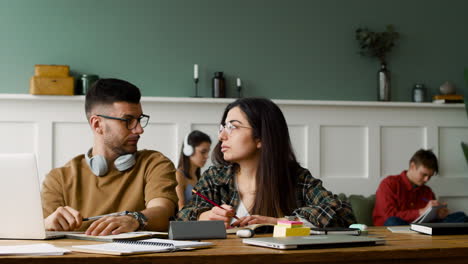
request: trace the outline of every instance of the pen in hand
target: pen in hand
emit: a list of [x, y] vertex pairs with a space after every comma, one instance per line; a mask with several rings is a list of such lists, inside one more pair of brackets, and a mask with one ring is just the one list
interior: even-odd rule
[[[206, 201], [217, 207], [222, 208], [220, 209], [227, 210], [224, 208], [212, 201], [210, 199], [203, 195], [199, 193], [194, 189], [192, 189], [192, 192], [202, 198]], [[240, 220], [235, 214], [233, 217], [234, 218], [236, 218], [234, 219]]]
[[123, 216], [128, 214], [130, 212], [128, 211], [123, 211], [121, 212], [112, 213], [108, 214], [95, 216], [84, 218], [83, 217], [82, 221], [87, 221], [96, 220], [104, 217], [111, 216]]

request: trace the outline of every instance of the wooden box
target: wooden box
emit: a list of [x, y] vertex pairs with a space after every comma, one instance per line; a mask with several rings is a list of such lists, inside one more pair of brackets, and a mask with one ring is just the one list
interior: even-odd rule
[[68, 77], [69, 75], [69, 66], [67, 65], [41, 65], [37, 64], [39, 65], [35, 65], [35, 71], [34, 76], [49, 77]]
[[62, 77], [49, 77], [33, 76], [30, 81], [30, 94], [39, 95], [74, 95], [74, 79], [72, 76]]

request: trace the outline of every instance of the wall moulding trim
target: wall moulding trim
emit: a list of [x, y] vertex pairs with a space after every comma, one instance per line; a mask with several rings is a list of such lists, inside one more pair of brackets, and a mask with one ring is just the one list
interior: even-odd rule
[[[430, 181], [437, 195], [451, 194], [460, 195], [467, 201], [456, 203], [461, 207], [449, 209], [468, 211], [468, 195], [461, 186], [466, 186], [468, 167], [462, 155], [460, 141], [468, 141], [468, 128], [467, 115], [463, 104], [443, 105], [428, 103], [280, 100], [274, 100], [282, 110], [290, 127], [291, 141], [301, 165], [309, 169], [314, 176], [323, 180], [325, 187], [335, 193], [359, 194], [368, 195], [374, 193], [381, 179], [390, 174], [395, 175], [407, 168], [410, 157], [419, 148], [432, 148], [440, 160], [440, 176]], [[84, 112], [84, 96], [35, 96], [27, 94], [0, 94], [0, 137], [5, 139], [2, 147], [3, 151], [9, 153], [30, 151], [37, 153], [39, 171], [41, 179], [54, 167], [61, 166], [73, 157], [87, 151], [91, 146], [93, 139]], [[181, 145], [185, 136], [192, 129], [199, 129], [207, 133], [215, 144], [217, 140], [217, 129], [225, 106], [236, 99], [148, 97], [142, 97], [142, 104], [145, 114], [151, 115], [150, 124], [146, 127], [138, 145], [139, 149], [154, 149], [160, 151], [177, 164]]]
[[[464, 108], [464, 104], [437, 104], [428, 102], [424, 103], [402, 102], [388, 102], [366, 101], [334, 101], [312, 100], [295, 100], [273, 99], [274, 102], [280, 105], [311, 105], [334, 106], [347, 106], [382, 107], [397, 107], [399, 108], [403, 107], [416, 108]], [[210, 97], [202, 98], [178, 97], [149, 97], [143, 96], [141, 102], [154, 102], [195, 103], [203, 103], [224, 104], [232, 102], [237, 98], [208, 98]], [[85, 96], [81, 95], [73, 96], [60, 96], [19, 94], [0, 94], [0, 100], [9, 100], [13, 99], [22, 100], [34, 100], [57, 101], [84, 101]]]

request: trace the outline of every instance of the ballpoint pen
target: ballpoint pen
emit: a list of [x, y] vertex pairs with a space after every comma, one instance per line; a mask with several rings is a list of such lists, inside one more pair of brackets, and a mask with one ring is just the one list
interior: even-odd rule
[[95, 216], [84, 218], [81, 220], [84, 221], [96, 220], [98, 219], [109, 216], [123, 216], [128, 214], [130, 212], [128, 211], [124, 211], [120, 212], [112, 213], [108, 214]]
[[[226, 209], [217, 204], [205, 196], [197, 192], [196, 190], [192, 189], [192, 192], [205, 200], [215, 206], [220, 208], [224, 210], [226, 210]], [[232, 217], [238, 220], [241, 220], [235, 215]]]

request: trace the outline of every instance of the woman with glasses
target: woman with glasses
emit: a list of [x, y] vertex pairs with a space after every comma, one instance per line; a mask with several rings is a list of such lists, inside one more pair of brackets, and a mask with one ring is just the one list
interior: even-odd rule
[[200, 178], [200, 173], [201, 167], [203, 167], [208, 159], [211, 145], [211, 140], [208, 135], [198, 130], [194, 130], [188, 134], [185, 138], [181, 149], [179, 161], [176, 173], [176, 177], [178, 182], [176, 189], [179, 201], [178, 202], [179, 210], [192, 199], [192, 190]]
[[208, 169], [194, 188], [197, 192], [213, 202], [220, 205], [220, 207], [213, 206], [209, 201], [196, 195], [193, 196], [191, 202], [178, 213], [179, 220], [223, 220], [227, 228], [231, 226], [244, 226], [254, 224], [276, 224], [278, 220], [295, 220], [306, 221], [316, 226], [323, 227], [337, 226], [346, 227], [355, 222], [355, 217], [349, 204], [340, 200], [334, 195], [323, 187], [321, 181], [314, 178], [308, 170], [300, 166], [296, 159], [291, 144], [287, 124], [283, 115], [278, 106], [268, 99], [256, 98], [242, 98], [228, 105], [225, 110], [221, 120], [218, 137], [219, 141], [213, 152], [213, 161], [215, 165]]

